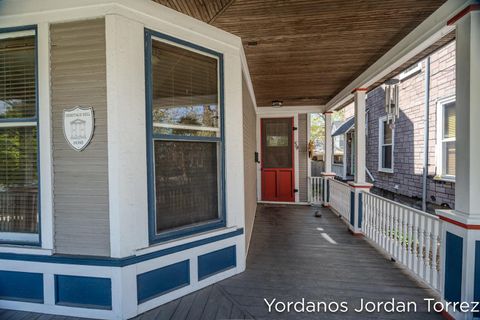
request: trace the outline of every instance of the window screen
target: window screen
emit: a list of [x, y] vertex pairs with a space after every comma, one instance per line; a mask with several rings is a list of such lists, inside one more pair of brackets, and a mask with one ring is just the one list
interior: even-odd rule
[[15, 37], [15, 34], [0, 35], [0, 237], [5, 240], [5, 233], [12, 234], [12, 240], [38, 241], [38, 207], [37, 142], [36, 88], [35, 73], [35, 36], [33, 31], [21, 33], [33, 34]]
[[155, 141], [155, 169], [156, 193], [157, 232], [216, 219], [218, 218], [218, 143], [207, 143], [176, 141]]
[[292, 118], [277, 118], [275, 119], [262, 119], [262, 129], [263, 163], [263, 168], [292, 168]]
[[151, 42], [151, 64], [147, 69], [151, 78], [151, 98], [150, 102], [152, 143], [152, 165], [151, 172], [153, 176], [153, 199], [154, 220], [155, 240], [159, 240], [174, 232], [179, 236], [197, 227], [204, 228], [221, 220], [223, 207], [222, 183], [223, 143], [221, 120], [219, 74], [220, 56], [205, 53], [158, 39], [152, 38], [146, 40]]

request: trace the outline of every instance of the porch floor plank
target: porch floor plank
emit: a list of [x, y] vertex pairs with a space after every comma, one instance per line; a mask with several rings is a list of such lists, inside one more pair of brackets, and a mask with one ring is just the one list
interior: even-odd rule
[[[434, 297], [434, 293], [425, 285], [414, 280], [397, 264], [384, 257], [363, 238], [352, 236], [340, 219], [329, 210], [322, 207], [323, 216], [319, 219], [313, 216], [315, 209], [307, 206], [259, 205], [257, 210], [253, 233], [245, 272], [149, 311], [135, 318], [137, 320], [194, 319], [356, 319], [444, 319], [437, 313], [428, 313], [424, 298]], [[275, 298], [279, 301], [299, 301], [303, 298], [307, 301], [348, 301], [350, 311], [346, 313], [269, 313], [264, 298], [269, 300]], [[417, 313], [355, 313], [352, 309], [358, 307], [361, 298], [367, 301], [386, 301], [393, 298], [397, 301], [414, 301], [417, 305]], [[24, 319], [24, 313], [0, 310], [0, 318]], [[321, 233], [326, 233], [334, 242], [329, 241]], [[38, 317], [37, 313], [31, 313], [32, 316]]]

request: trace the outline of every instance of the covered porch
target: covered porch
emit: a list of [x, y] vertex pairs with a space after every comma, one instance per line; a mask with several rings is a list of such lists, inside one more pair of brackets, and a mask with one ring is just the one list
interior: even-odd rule
[[[401, 316], [410, 319], [443, 319], [440, 315], [434, 312], [428, 312], [428, 306], [424, 298], [438, 299], [438, 293], [411, 277], [405, 268], [380, 253], [365, 239], [353, 237], [339, 217], [329, 209], [303, 206], [265, 204], [258, 206], [254, 228], [245, 272], [151, 310], [135, 318], [139, 320], [198, 319], [296, 319], [301, 318], [324, 319], [358, 319], [359, 315], [353, 310], [361, 307], [361, 299], [375, 303], [393, 299], [398, 302], [413, 302], [416, 306], [416, 311], [410, 306], [410, 311]], [[332, 303], [329, 311], [322, 311], [323, 305], [318, 312], [277, 312], [273, 306], [271, 313], [264, 299], [283, 303], [305, 301]], [[0, 310], [0, 319], [74, 320], [78, 318], [51, 316], [15, 311]], [[399, 313], [376, 312], [364, 313], [366, 318], [398, 319]], [[336, 304], [344, 301], [348, 304], [349, 312], [331, 312], [337, 308]], [[313, 216], [317, 210], [322, 214], [321, 218]], [[281, 304], [276, 307], [282, 310]]]
[[[30, 77], [21, 87], [35, 87], [28, 99], [36, 118], [0, 118], [0, 129], [39, 127], [29, 160], [33, 165], [22, 173], [28, 181], [10, 182], [16, 170], [1, 172], [0, 191], [6, 194], [31, 185], [38, 194], [27, 211], [23, 209], [24, 200], [1, 199], [0, 236], [0, 320], [51, 320], [88, 318], [97, 319], [174, 319], [303, 318], [348, 319], [389, 318], [432, 319], [441, 317], [472, 320], [476, 311], [445, 307], [466, 302], [471, 309], [480, 298], [480, 171], [476, 164], [480, 153], [478, 120], [480, 116], [480, 2], [473, 0], [380, 2], [358, 1], [340, 6], [337, 1], [212, 1], [209, 6], [187, 1], [87, 0], [45, 1], [40, 12], [35, 1], [0, 1], [0, 37], [7, 53], [20, 37], [28, 37]], [[384, 84], [405, 67], [423, 58], [453, 34], [456, 41], [456, 141], [450, 155], [456, 156], [455, 208], [430, 214], [372, 194], [366, 162], [366, 144], [372, 137], [366, 135], [366, 94]], [[333, 112], [354, 103], [354, 155], [349, 183], [336, 180], [332, 134]], [[90, 136], [80, 150], [70, 147], [65, 132], [65, 113], [80, 104], [89, 107]], [[325, 119], [324, 170], [319, 177], [311, 176], [309, 116], [320, 112]], [[394, 119], [399, 104], [386, 101], [387, 119]], [[28, 220], [32, 230], [23, 230], [13, 220]], [[363, 302], [375, 309], [356, 311]], [[297, 308], [311, 301], [310, 311]], [[83, 56], [84, 51], [95, 54], [94, 60]]]

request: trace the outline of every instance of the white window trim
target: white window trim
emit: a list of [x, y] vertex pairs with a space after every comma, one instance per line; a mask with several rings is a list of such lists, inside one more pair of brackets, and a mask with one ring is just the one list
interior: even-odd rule
[[383, 124], [383, 123], [387, 121], [387, 116], [382, 116], [384, 117], [379, 118], [379, 130], [378, 151], [378, 170], [379, 172], [390, 173], [394, 173], [394, 159], [395, 137], [395, 131], [396, 130], [392, 129], [392, 144], [391, 142], [392, 150], [392, 168], [383, 168], [382, 165], [382, 147], [386, 145], [387, 144], [383, 144], [384, 133]]
[[332, 139], [332, 164], [340, 166], [345, 166], [346, 160], [345, 162], [346, 150], [346, 135], [344, 134], [342, 134], [344, 143], [343, 150], [342, 161], [340, 162], [335, 162], [335, 138], [340, 137], [341, 137], [341, 135], [333, 136]]
[[437, 171], [436, 173], [435, 180], [441, 180], [451, 182], [455, 182], [455, 176], [449, 175], [444, 174], [444, 162], [445, 164], [443, 145], [444, 142], [452, 141], [456, 141], [456, 137], [448, 139], [443, 139], [444, 106], [449, 103], [456, 101], [456, 96], [452, 96], [447, 98], [441, 99], [437, 101], [437, 125], [436, 158], [436, 167]]

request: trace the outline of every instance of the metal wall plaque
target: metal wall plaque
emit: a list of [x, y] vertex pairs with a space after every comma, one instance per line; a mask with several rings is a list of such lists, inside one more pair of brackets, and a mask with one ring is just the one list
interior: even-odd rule
[[77, 151], [81, 151], [85, 149], [88, 145], [93, 137], [94, 129], [94, 112], [92, 107], [84, 107], [78, 106], [71, 109], [67, 109], [63, 111], [63, 122], [64, 134], [65, 138], [69, 144], [73, 149]]

